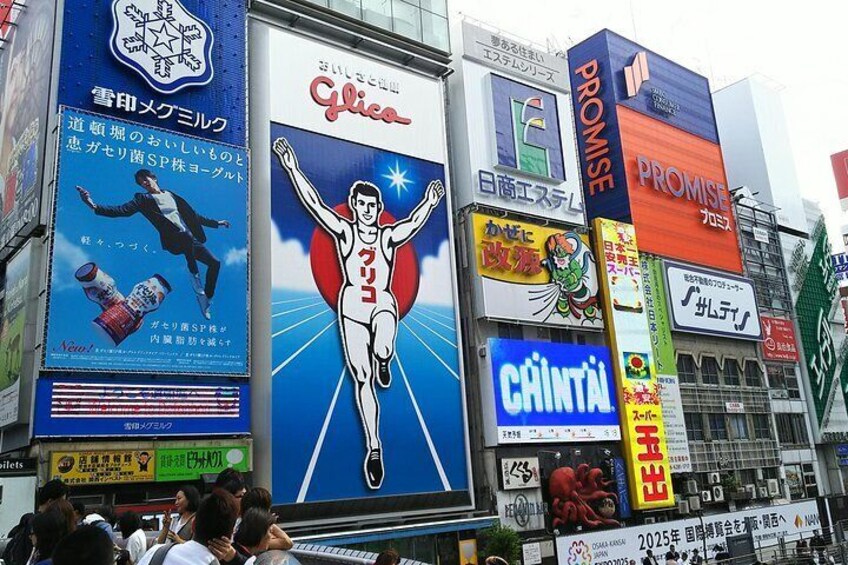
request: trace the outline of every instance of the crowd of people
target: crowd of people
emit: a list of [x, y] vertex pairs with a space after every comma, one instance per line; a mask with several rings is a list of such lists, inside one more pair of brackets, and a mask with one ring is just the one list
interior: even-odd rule
[[[827, 541], [818, 529], [808, 541], [802, 538], [797, 541], [795, 547], [795, 562], [799, 565], [834, 565], [834, 559], [827, 551]], [[698, 549], [693, 549], [690, 555], [685, 552], [676, 551], [675, 545], [670, 545], [664, 556], [664, 560], [658, 559], [650, 549], [646, 551], [646, 555], [642, 559], [642, 565], [705, 565], [705, 559], [700, 553]], [[734, 559], [723, 545], [717, 545], [712, 548], [713, 556], [712, 561], [719, 565], [731, 565]], [[763, 565], [759, 559], [755, 559], [754, 565]], [[750, 562], [749, 556], [743, 556], [744, 562]], [[636, 565], [635, 560], [631, 560], [629, 565]]]
[[[195, 487], [189, 485], [181, 487], [176, 494], [173, 511], [165, 513], [161, 530], [150, 545], [141, 516], [129, 510], [116, 518], [110, 507], [102, 507], [90, 512], [81, 504], [68, 502], [68, 487], [60, 480], [50, 480], [38, 491], [36, 512], [25, 514], [9, 535], [9, 541], [2, 555], [5, 565], [180, 565], [275, 565], [284, 561], [284, 552], [293, 546], [291, 539], [276, 523], [276, 518], [271, 512], [271, 496], [269, 491], [261, 487], [248, 488], [241, 473], [228, 468], [220, 473], [210, 493], [203, 498]], [[119, 530], [122, 541], [119, 547], [115, 542], [114, 526]]]

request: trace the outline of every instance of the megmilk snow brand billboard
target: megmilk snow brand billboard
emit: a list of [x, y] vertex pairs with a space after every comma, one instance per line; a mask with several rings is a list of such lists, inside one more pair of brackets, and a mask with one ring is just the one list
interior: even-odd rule
[[602, 329], [603, 323], [598, 296], [598, 282], [595, 257], [587, 236], [570, 229], [519, 221], [475, 212], [470, 215], [469, 227], [472, 231], [474, 261], [478, 276], [475, 280], [477, 315], [481, 317], [555, 326], [571, 326], [586, 329]]
[[246, 141], [246, 6], [243, 0], [103, 0], [85, 5], [83, 14], [79, 5], [71, 2], [65, 4], [58, 104], [76, 107], [218, 141], [244, 146]]
[[152, 383], [129, 382], [125, 380], [99, 379], [72, 380], [41, 378], [37, 381], [34, 437], [147, 437], [208, 435], [242, 435], [250, 433], [250, 397], [248, 384], [201, 384], [161, 378]]
[[652, 349], [636, 235], [633, 225], [598, 218], [594, 223], [597, 256], [601, 262], [602, 293], [606, 327], [615, 369], [623, 438], [624, 456], [630, 488], [632, 507], [638, 510], [667, 507], [674, 504], [669, 456], [666, 440], [658, 379]]
[[[449, 79], [457, 84], [449, 92], [458, 99], [451, 106], [455, 142], [454, 159], [457, 177], [464, 179], [457, 189], [459, 207], [477, 203], [569, 224], [585, 224], [570, 106], [568, 99], [568, 75], [565, 60], [524, 47], [522, 56], [527, 60], [513, 70], [503, 68], [504, 48], [522, 54], [520, 45], [464, 22], [464, 57], [456, 62], [456, 73]], [[480, 42], [485, 38], [492, 42], [484, 45]]]
[[[0, 329], [0, 428], [19, 421], [19, 411], [21, 384], [24, 369], [23, 358], [26, 337], [27, 311], [30, 293], [30, 280], [32, 245], [28, 244], [7, 263], [5, 275], [5, 291], [3, 305], [2, 331]], [[28, 410], [28, 406], [23, 409]]]
[[741, 339], [762, 340], [762, 328], [759, 322], [759, 314], [753, 282], [749, 279], [673, 262], [664, 261], [664, 271], [672, 329], [679, 331]]
[[[267, 38], [271, 62], [286, 57], [286, 69], [269, 68], [272, 246], [272, 492], [281, 515], [305, 521], [330, 514], [334, 517], [403, 509], [421, 511], [470, 504], [462, 376], [456, 312], [450, 221], [444, 171], [445, 151], [441, 83], [280, 30], [268, 29]], [[346, 499], [344, 506], [331, 504]]]
[[0, 22], [4, 22], [0, 34], [0, 147], [0, 258], [7, 256], [16, 246], [11, 244], [15, 238], [24, 238], [42, 223], [41, 201], [51, 76], [51, 61], [54, 37], [55, 3], [36, 0], [17, 0], [13, 2], [0, 2]]
[[246, 375], [248, 371], [248, 253], [248, 170], [246, 150], [66, 108], [60, 123], [59, 162], [50, 271], [50, 289], [43, 368], [89, 371]]
[[578, 148], [582, 167], [587, 218], [601, 217], [634, 223], [643, 251], [738, 273], [742, 270], [735, 223], [717, 135], [708, 82], [702, 77], [605, 29], [569, 50], [574, 109], [577, 126]]
[[483, 384], [484, 403], [491, 404], [484, 407], [485, 435], [488, 445], [543, 442], [559, 442], [617, 441], [621, 438], [613, 372], [609, 351], [607, 347], [499, 339], [490, 338], [487, 346], [492, 377]]

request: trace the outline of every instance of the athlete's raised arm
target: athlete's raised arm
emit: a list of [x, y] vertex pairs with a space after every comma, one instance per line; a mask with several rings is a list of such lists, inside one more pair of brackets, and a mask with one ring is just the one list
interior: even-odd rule
[[408, 217], [392, 226], [389, 233], [389, 242], [394, 246], [399, 247], [414, 237], [417, 233], [425, 224], [434, 210], [438, 205], [445, 193], [445, 189], [441, 181], [436, 180], [429, 183], [425, 192], [425, 196]]
[[299, 199], [316, 221], [327, 231], [338, 236], [342, 236], [347, 232], [348, 222], [340, 216], [323, 202], [317, 190], [303, 173], [300, 168], [294, 150], [285, 138], [280, 137], [273, 142], [273, 150], [279, 159], [283, 168], [287, 173], [294, 187]]

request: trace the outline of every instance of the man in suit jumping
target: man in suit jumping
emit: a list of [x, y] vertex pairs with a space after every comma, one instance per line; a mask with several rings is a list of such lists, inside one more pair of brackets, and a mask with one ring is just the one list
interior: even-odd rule
[[[140, 212], [159, 233], [162, 249], [173, 254], [184, 256], [191, 276], [191, 283], [203, 316], [207, 319], [211, 319], [211, 302], [214, 295], [221, 263], [205, 246], [207, 239], [203, 228], [231, 227], [227, 220], [216, 220], [205, 217], [198, 213], [180, 196], [159, 186], [157, 176], [148, 169], [140, 169], [135, 174], [135, 182], [146, 191], [136, 193], [132, 200], [117, 206], [106, 206], [95, 203], [86, 189], [78, 185], [77, 189], [83, 202], [99, 216], [112, 217], [128, 217]], [[197, 262], [207, 265], [205, 285], [201, 283]]]

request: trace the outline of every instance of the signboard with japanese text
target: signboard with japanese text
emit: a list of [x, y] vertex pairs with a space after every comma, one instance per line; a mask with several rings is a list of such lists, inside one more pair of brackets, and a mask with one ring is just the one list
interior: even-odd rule
[[[446, 156], [442, 84], [436, 80], [286, 31], [256, 25], [257, 50], [267, 54], [268, 104], [267, 138], [262, 142], [271, 194], [271, 319], [270, 429], [274, 510], [287, 522], [402, 511], [431, 512], [471, 505], [450, 208], [445, 173]], [[279, 72], [280, 60], [286, 60], [285, 72]]]
[[844, 253], [836, 253], [831, 256], [834, 272], [840, 287], [844, 286], [848, 286], [848, 254]]
[[[26, 368], [23, 360], [25, 347], [32, 347], [32, 343], [27, 344], [26, 326], [28, 321], [27, 312], [30, 295], [30, 279], [32, 246], [28, 244], [7, 263], [5, 275], [5, 292], [2, 304], [2, 331], [0, 331], [0, 428], [19, 422], [21, 414], [19, 409], [23, 374]], [[29, 411], [29, 405], [23, 409]]]
[[452, 167], [458, 179], [464, 179], [457, 186], [458, 207], [463, 208], [470, 204], [481, 204], [565, 224], [585, 225], [585, 221], [570, 103], [567, 91], [539, 86], [517, 77], [507, 77], [468, 57], [456, 61], [456, 72], [449, 79], [449, 94], [456, 99], [451, 102], [452, 148]]
[[514, 490], [540, 487], [539, 461], [538, 457], [525, 457], [523, 458], [504, 458], [500, 460], [501, 482], [503, 490]]
[[491, 378], [482, 385], [484, 400], [489, 397], [495, 410], [484, 409], [484, 436], [488, 445], [523, 443], [557, 443], [603, 441], [618, 441], [621, 436], [611, 361], [607, 347], [491, 338], [487, 342], [488, 357], [491, 369]]
[[546, 52], [497, 32], [488, 30], [465, 19], [462, 24], [462, 52], [463, 56], [504, 73], [513, 75], [552, 89], [568, 92], [570, 88], [568, 73], [568, 64], [565, 57]]
[[247, 384], [204, 385], [159, 378], [155, 384], [108, 380], [55, 380], [41, 377], [37, 382], [34, 437], [90, 437], [131, 436], [135, 437], [213, 435], [238, 435], [250, 433], [250, 396]]
[[763, 333], [763, 340], [761, 347], [764, 360], [771, 361], [798, 362], [800, 359], [795, 332], [794, 325], [791, 320], [765, 316], [761, 316], [761, 322]]
[[168, 448], [156, 449], [155, 455], [156, 459], [155, 478], [156, 482], [177, 481], [196, 481], [204, 474], [217, 474], [228, 467], [243, 472], [250, 471], [250, 451], [248, 446], [222, 446], [220, 447], [202, 447]]
[[650, 549], [654, 555], [663, 556], [672, 544], [678, 552], [691, 554], [696, 549], [701, 552], [706, 544], [709, 553], [705, 558], [714, 559], [713, 550], [718, 545], [726, 547], [728, 537], [748, 532], [746, 524], [750, 524], [755, 545], [759, 547], [778, 546], [782, 537], [788, 540], [812, 537], [815, 530], [823, 528], [815, 499], [801, 502], [720, 514], [705, 515], [701, 519], [693, 518], [625, 528], [557, 537], [557, 552], [561, 562], [588, 565], [625, 565], [638, 556], [644, 555]]
[[51, 60], [54, 41], [55, 3], [41, 0], [18, 0], [13, 3], [5, 2], [5, 19], [2, 14], [4, 2], [0, 2], [0, 66], [0, 258], [4, 258], [37, 227], [43, 224], [41, 205], [43, 171], [45, 163], [46, 142], [51, 76]]
[[587, 236], [566, 228], [558, 228], [473, 212], [470, 217], [469, 226], [473, 233], [473, 252], [479, 277], [475, 281], [477, 296], [477, 312], [479, 317], [517, 321], [533, 324], [578, 327], [582, 329], [603, 329], [603, 321], [598, 298], [598, 281], [595, 257]]
[[85, 17], [80, 17], [79, 6], [69, 2], [64, 9], [58, 97], [59, 104], [99, 112], [115, 117], [240, 146], [246, 145], [247, 130], [246, 117], [246, 6], [242, 0], [103, 0], [86, 6]]
[[50, 479], [59, 479], [71, 487], [84, 485], [152, 482], [155, 476], [156, 460], [154, 449], [144, 450], [63, 451], [50, 451]]
[[741, 339], [762, 340], [762, 328], [759, 322], [759, 314], [753, 282], [749, 279], [665, 260], [664, 269], [673, 330]]
[[625, 461], [627, 465], [632, 507], [637, 510], [667, 507], [674, 504], [668, 448], [666, 440], [660, 392], [649, 329], [645, 295], [635, 231], [632, 225], [598, 218], [594, 223], [596, 254], [601, 264], [602, 293], [606, 327], [615, 369]]
[[497, 491], [496, 496], [497, 509], [500, 522], [516, 531], [521, 532], [544, 530], [547, 507], [540, 488], [517, 491]]
[[804, 265], [796, 270], [796, 284], [801, 283], [795, 303], [800, 339], [803, 347], [811, 394], [816, 411], [817, 421], [820, 427], [826, 415], [825, 411], [828, 405], [834, 381], [840, 377], [836, 375], [837, 357], [838, 352], [830, 321], [830, 313], [834, 302], [837, 298], [837, 282], [831, 258], [832, 250], [823, 221], [819, 221], [810, 237], [812, 248], [808, 262], [802, 246], [800, 263]]
[[62, 115], [51, 259], [49, 304], [43, 367], [50, 370], [103, 371], [243, 375], [248, 374], [248, 183], [247, 156], [244, 150], [67, 108]]

